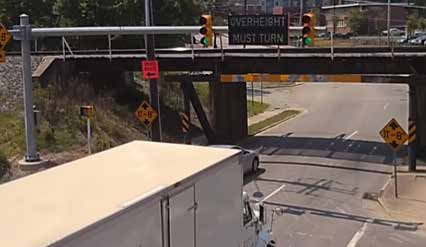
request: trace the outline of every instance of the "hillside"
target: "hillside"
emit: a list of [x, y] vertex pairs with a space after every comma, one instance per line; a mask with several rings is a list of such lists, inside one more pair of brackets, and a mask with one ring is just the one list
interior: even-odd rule
[[[134, 140], [142, 140], [149, 139], [149, 130], [136, 119], [134, 112], [143, 100], [150, 101], [146, 94], [148, 90], [147, 83], [139, 80], [137, 74], [135, 78], [137, 83], [109, 83], [100, 87], [87, 80], [80, 78], [76, 81], [71, 81], [59, 84], [53, 83], [46, 85], [41, 85], [35, 81], [34, 90], [34, 103], [41, 112], [41, 120], [37, 130], [37, 144], [42, 156], [50, 161], [51, 165], [56, 165], [87, 155], [86, 120], [79, 116], [79, 110], [81, 105], [89, 104], [95, 106], [95, 115], [92, 121], [92, 152], [97, 152]], [[7, 158], [12, 162], [12, 176], [19, 176], [23, 173], [16, 167], [16, 162], [23, 157], [25, 150], [24, 122], [22, 100], [22, 87], [21, 83], [16, 83], [11, 86], [9, 81], [3, 94], [2, 102], [6, 105], [0, 113], [0, 141], [0, 153], [4, 153]], [[182, 101], [179, 95], [180, 91], [174, 90], [171, 83], [168, 87], [162, 87], [162, 115], [163, 141], [172, 142], [180, 142], [182, 138], [179, 126], [179, 116], [176, 110]], [[19, 72], [15, 69], [19, 67], [2, 69], [2, 78], [15, 76], [17, 82], [19, 82]]]

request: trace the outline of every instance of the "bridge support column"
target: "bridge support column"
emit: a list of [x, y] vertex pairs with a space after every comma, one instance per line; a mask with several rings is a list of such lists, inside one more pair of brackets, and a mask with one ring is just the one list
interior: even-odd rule
[[426, 113], [424, 109], [426, 109], [426, 75], [422, 74], [418, 74], [420, 75], [415, 75], [410, 78], [410, 116], [413, 121], [409, 130], [411, 141], [409, 139], [409, 154], [410, 160], [409, 165], [410, 171], [416, 171], [416, 166], [415, 159], [419, 154], [423, 155], [426, 150]]
[[409, 85], [409, 111], [408, 128], [408, 132], [409, 136], [408, 143], [409, 171], [416, 171], [416, 161], [417, 157], [416, 153], [417, 149], [416, 134], [417, 110], [417, 96], [416, 94], [417, 76], [413, 76], [415, 77], [410, 78]]
[[247, 99], [246, 92], [247, 90], [246, 83], [221, 83], [219, 79], [210, 83], [211, 111], [212, 124], [216, 134], [218, 142], [225, 143], [234, 143], [248, 136], [247, 106]]

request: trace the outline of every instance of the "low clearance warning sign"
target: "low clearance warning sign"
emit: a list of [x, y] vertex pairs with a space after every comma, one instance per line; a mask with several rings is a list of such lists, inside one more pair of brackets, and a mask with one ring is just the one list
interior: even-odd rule
[[288, 41], [289, 23], [287, 15], [228, 15], [229, 41], [229, 45], [288, 45]]
[[144, 60], [146, 61], [142, 61], [142, 69], [143, 79], [158, 79], [159, 77], [159, 70], [158, 61], [156, 60]]

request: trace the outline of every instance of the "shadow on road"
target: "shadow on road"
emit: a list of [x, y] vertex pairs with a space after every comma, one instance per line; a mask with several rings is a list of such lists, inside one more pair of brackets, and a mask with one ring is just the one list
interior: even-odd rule
[[[260, 154], [269, 156], [274, 155], [285, 155], [308, 156], [356, 161], [379, 163], [391, 165], [393, 161], [392, 151], [386, 143], [349, 139], [347, 140], [343, 138], [345, 134], [339, 135], [333, 138], [292, 137], [288, 134], [281, 136], [253, 136], [245, 143], [242, 145], [246, 148], [259, 150]], [[407, 147], [403, 146], [398, 153], [398, 157], [403, 157], [407, 156]]]
[[335, 169], [339, 169], [357, 171], [364, 172], [381, 174], [386, 175], [390, 175], [393, 173], [384, 171], [367, 169], [362, 168], [350, 167], [346, 167], [330, 165], [320, 164], [316, 163], [302, 162], [294, 162], [274, 161], [262, 161], [262, 163], [267, 164], [279, 164], [293, 166], [304, 166], [304, 167], [308, 166], [326, 168]]
[[285, 213], [294, 215], [299, 216], [306, 214], [314, 215], [318, 216], [335, 218], [337, 219], [355, 221], [363, 223], [367, 223], [385, 226], [389, 227], [393, 227], [394, 229], [408, 231], [417, 231], [418, 227], [423, 223], [406, 222], [390, 220], [381, 219], [377, 219], [356, 215], [348, 214], [319, 209], [300, 206], [278, 203], [265, 201], [264, 203], [269, 205], [281, 207], [285, 208]]
[[256, 181], [274, 182], [276, 183], [292, 185], [304, 187], [303, 189], [292, 191], [286, 190], [286, 192], [294, 192], [298, 194], [304, 194], [306, 195], [317, 196], [313, 193], [320, 190], [324, 190], [344, 194], [352, 196], [358, 193], [358, 186], [351, 189], [338, 188], [335, 186], [342, 186], [343, 184], [339, 182], [334, 180], [324, 179], [315, 179], [316, 181], [312, 183], [304, 182], [301, 177], [298, 180], [294, 181], [285, 180], [279, 179], [257, 178]]
[[257, 172], [255, 173], [251, 173], [244, 176], [244, 179], [243, 184], [245, 185], [251, 182], [252, 181], [257, 179], [261, 174], [265, 173], [266, 170], [262, 168], [258, 168]]
[[[259, 89], [254, 89], [253, 91], [253, 95], [256, 96], [260, 96], [261, 94], [266, 95], [268, 95], [272, 93], [269, 91], [267, 91]], [[251, 87], [249, 88], [247, 88], [247, 96], [251, 96], [252, 95], [252, 91]]]

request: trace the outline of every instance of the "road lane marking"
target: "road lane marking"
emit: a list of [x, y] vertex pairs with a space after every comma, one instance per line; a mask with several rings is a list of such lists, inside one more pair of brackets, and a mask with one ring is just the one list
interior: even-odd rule
[[384, 106], [385, 111], [386, 109], [389, 105], [389, 103], [386, 103]]
[[284, 184], [282, 185], [277, 189], [275, 190], [271, 193], [262, 199], [261, 202], [264, 202], [265, 201], [277, 193], [287, 185]]
[[362, 225], [361, 229], [357, 232], [355, 234], [351, 240], [347, 245], [346, 247], [356, 247], [357, 244], [364, 234], [367, 228], [367, 222], [366, 222]]
[[343, 214], [347, 214], [344, 210], [339, 207], [336, 207], [336, 208], [339, 212]]
[[350, 135], [343, 138], [344, 140], [348, 140], [354, 136], [358, 133], [358, 130], [355, 131], [351, 134]]

